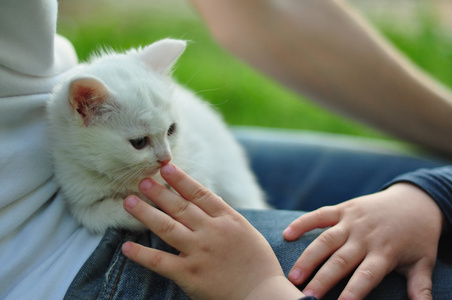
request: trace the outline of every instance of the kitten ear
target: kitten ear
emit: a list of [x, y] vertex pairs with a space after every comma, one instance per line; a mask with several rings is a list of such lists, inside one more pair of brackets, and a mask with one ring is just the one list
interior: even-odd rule
[[140, 58], [151, 68], [159, 73], [164, 74], [168, 73], [173, 65], [184, 51], [186, 47], [186, 42], [181, 40], [167, 39], [163, 39], [152, 44], [144, 48], [139, 54]]
[[73, 80], [70, 84], [69, 91], [69, 102], [74, 111], [78, 113], [81, 117], [85, 125], [87, 126], [91, 124], [95, 116], [99, 114], [99, 109], [102, 104], [107, 100], [109, 96], [109, 92], [103, 83], [98, 80], [94, 78], [82, 78]]

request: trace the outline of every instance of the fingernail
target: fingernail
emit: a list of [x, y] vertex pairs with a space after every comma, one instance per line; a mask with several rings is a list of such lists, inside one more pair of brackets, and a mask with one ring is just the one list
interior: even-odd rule
[[123, 253], [128, 253], [130, 251], [131, 245], [129, 242], [127, 242], [123, 244], [122, 249]]
[[314, 292], [311, 290], [305, 290], [301, 292], [306, 296], [314, 296]]
[[146, 190], [150, 189], [152, 185], [152, 181], [149, 179], [145, 179], [141, 181], [139, 185], [140, 190], [146, 191]]
[[293, 236], [293, 232], [294, 232], [292, 228], [290, 227], [286, 228], [283, 232], [283, 236], [286, 238], [291, 238]]
[[164, 165], [161, 169], [161, 172], [166, 175], [170, 175], [170, 174], [174, 173], [175, 169], [174, 165], [170, 164], [168, 164]]
[[295, 284], [297, 284], [301, 283], [302, 279], [302, 272], [298, 269], [294, 269], [290, 271], [288, 276], [290, 281]]
[[138, 202], [137, 198], [134, 196], [130, 196], [125, 199], [125, 206], [129, 208], [132, 208], [136, 206]]

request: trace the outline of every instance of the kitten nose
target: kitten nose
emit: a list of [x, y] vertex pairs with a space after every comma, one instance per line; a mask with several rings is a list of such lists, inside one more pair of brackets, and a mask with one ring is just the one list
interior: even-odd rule
[[161, 164], [161, 166], [163, 166], [167, 164], [171, 161], [171, 156], [169, 155], [167, 156], [165, 156], [158, 159], [157, 162]]
[[158, 164], [159, 163], [163, 166], [167, 164], [171, 161], [171, 158], [167, 158], [169, 159], [162, 160], [158, 160]]

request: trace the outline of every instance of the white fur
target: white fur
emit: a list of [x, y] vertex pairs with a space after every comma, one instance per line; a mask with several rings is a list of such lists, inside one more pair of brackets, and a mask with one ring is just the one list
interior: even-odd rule
[[[249, 168], [243, 151], [231, 134], [219, 115], [207, 104], [174, 82], [167, 74], [185, 47], [185, 42], [166, 39], [155, 43], [141, 50], [131, 50], [125, 54], [107, 53], [92, 59], [90, 63], [77, 68], [66, 80], [56, 88], [48, 107], [56, 177], [76, 219], [93, 232], [104, 232], [109, 226], [138, 230], [145, 228], [122, 208], [123, 200], [128, 194], [139, 194], [137, 187], [139, 181], [147, 176], [152, 176], [163, 183], [157, 171], [162, 165], [156, 161], [168, 159], [221, 197], [233, 207], [262, 209], [267, 207], [262, 192]], [[90, 86], [96, 93], [86, 97], [92, 105], [80, 106], [82, 113], [74, 108], [80, 100], [79, 86]], [[135, 149], [128, 140], [147, 136], [152, 143], [141, 150]], [[168, 129], [174, 122], [177, 126], [174, 135], [167, 136]]]

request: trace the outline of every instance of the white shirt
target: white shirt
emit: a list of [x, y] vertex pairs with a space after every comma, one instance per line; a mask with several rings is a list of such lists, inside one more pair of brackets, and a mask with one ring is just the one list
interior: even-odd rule
[[45, 106], [50, 92], [62, 73], [76, 65], [77, 59], [72, 46], [68, 41], [56, 35], [57, 0], [0, 0], [0, 299], [61, 299], [80, 268], [99, 243], [101, 236], [91, 234], [77, 224], [69, 214], [68, 209], [58, 193], [58, 187], [53, 179], [53, 173], [47, 147]]

